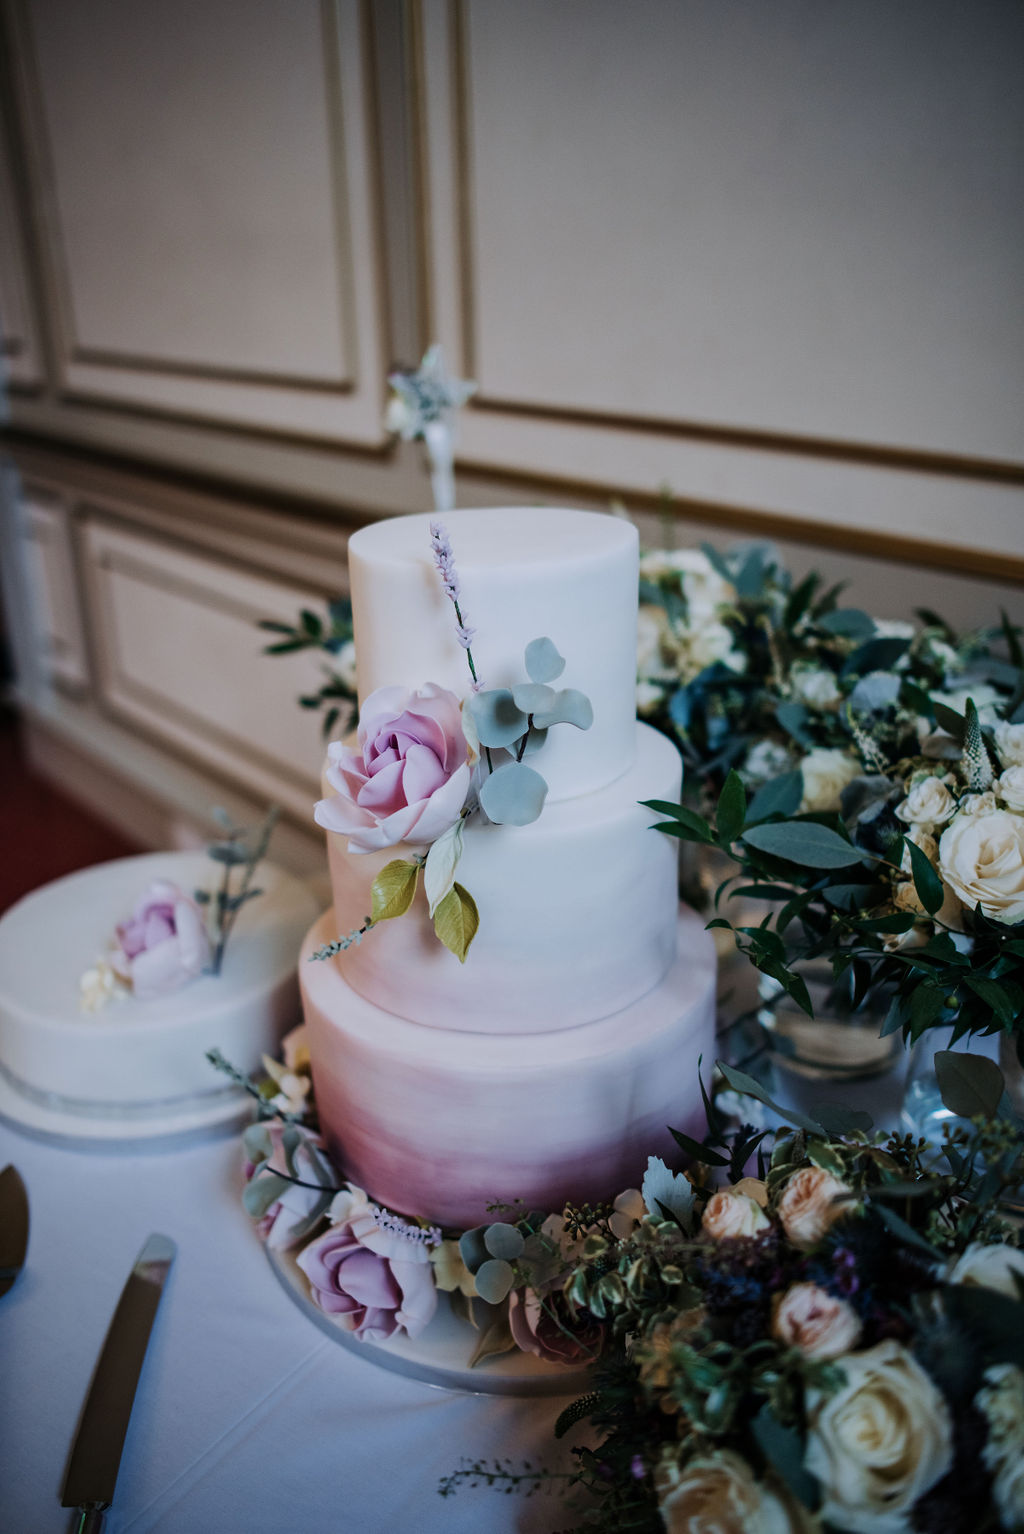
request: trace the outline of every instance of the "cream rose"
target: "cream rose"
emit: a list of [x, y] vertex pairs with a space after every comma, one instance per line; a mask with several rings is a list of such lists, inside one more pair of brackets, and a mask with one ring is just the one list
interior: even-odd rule
[[895, 813], [904, 823], [930, 827], [937, 826], [948, 821], [956, 812], [956, 802], [946, 785], [937, 777], [933, 775], [921, 779], [912, 786], [905, 799], [897, 808]]
[[1010, 766], [1024, 766], [1024, 724], [1012, 724], [1005, 721], [996, 725], [994, 732], [995, 745], [1000, 764], [1003, 769]]
[[1024, 817], [1005, 810], [997, 810], [987, 814], [956, 817], [942, 834], [939, 850], [939, 866], [942, 877], [971, 911], [978, 905], [988, 918], [1008, 924], [1024, 921]]
[[[934, 837], [921, 826], [914, 824], [905, 834], [907, 839], [919, 848], [933, 865], [937, 865], [938, 855], [938, 844]], [[909, 849], [904, 847], [901, 865], [902, 871], [908, 875], [912, 875], [912, 863]]]
[[995, 791], [1008, 810], [1024, 813], [1024, 764], [1006, 768], [994, 785]]
[[973, 1242], [957, 1260], [950, 1272], [947, 1281], [952, 1284], [973, 1285], [993, 1290], [1016, 1299], [1018, 1292], [1013, 1275], [1024, 1281], [1024, 1250], [1004, 1244], [985, 1245]]
[[791, 682], [795, 695], [803, 702], [813, 707], [825, 709], [833, 707], [839, 702], [840, 692], [834, 674], [826, 668], [798, 664], [793, 667], [791, 674]]
[[835, 1358], [855, 1347], [861, 1333], [861, 1322], [849, 1303], [811, 1283], [804, 1282], [793, 1285], [776, 1302], [771, 1329], [776, 1338], [788, 1346], [797, 1348], [805, 1357], [823, 1359]]
[[986, 1369], [984, 1376], [984, 1384], [975, 1397], [975, 1403], [987, 1419], [988, 1435], [982, 1451], [983, 1461], [993, 1476], [993, 1498], [1004, 1529], [1024, 1530], [1024, 1373], [1014, 1364], [1000, 1364]]
[[728, 626], [714, 619], [702, 623], [688, 634], [687, 651], [690, 668], [696, 673], [719, 661], [738, 673], [746, 671], [746, 656], [734, 647], [734, 636]]
[[757, 1201], [743, 1193], [738, 1193], [728, 1189], [722, 1189], [715, 1193], [706, 1205], [700, 1229], [714, 1240], [753, 1236], [770, 1226], [770, 1222]]
[[797, 1247], [807, 1250], [817, 1244], [836, 1220], [849, 1213], [851, 1189], [827, 1171], [813, 1166], [800, 1169], [788, 1181], [778, 1206], [778, 1214], [788, 1239]]
[[795, 1508], [791, 1508], [771, 1487], [755, 1479], [748, 1463], [734, 1451], [724, 1450], [716, 1454], [700, 1455], [690, 1460], [681, 1470], [675, 1465], [660, 1468], [656, 1478], [661, 1517], [668, 1534], [797, 1534], [811, 1523]]
[[963, 926], [961, 902], [949, 886], [945, 884], [943, 904], [934, 918], [930, 917], [919, 897], [912, 879], [896, 883], [893, 889], [893, 904], [896, 910], [912, 912], [928, 920], [933, 919], [943, 926], [957, 932], [961, 931]]
[[740, 771], [742, 777], [747, 784], [758, 785], [783, 773], [789, 769], [791, 762], [790, 755], [786, 748], [768, 738], [758, 742], [751, 748]]
[[662, 645], [669, 632], [667, 615], [663, 609], [652, 604], [642, 604], [638, 612], [637, 645], [637, 674], [641, 679], [664, 675]]
[[991, 813], [998, 808], [998, 804], [995, 793], [991, 791], [967, 794], [959, 802], [958, 815], [975, 815]]
[[839, 811], [841, 791], [862, 772], [859, 761], [854, 756], [838, 748], [819, 748], [811, 749], [800, 763], [804, 791], [800, 809], [806, 812]]
[[839, 1362], [846, 1381], [833, 1395], [808, 1394], [809, 1429], [804, 1464], [823, 1486], [824, 1502], [821, 1512], [825, 1521], [854, 1534], [904, 1534], [910, 1527], [908, 1515], [917, 1499], [947, 1473], [952, 1462], [950, 1413], [942, 1393], [908, 1351], [895, 1341], [887, 1340], [864, 1352], [847, 1354]]

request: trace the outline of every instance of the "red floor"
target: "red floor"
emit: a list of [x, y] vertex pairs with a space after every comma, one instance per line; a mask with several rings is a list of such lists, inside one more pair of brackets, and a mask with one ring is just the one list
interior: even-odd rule
[[0, 709], [0, 913], [29, 891], [72, 871], [143, 850], [32, 774], [25, 763], [18, 738], [17, 718], [9, 709]]

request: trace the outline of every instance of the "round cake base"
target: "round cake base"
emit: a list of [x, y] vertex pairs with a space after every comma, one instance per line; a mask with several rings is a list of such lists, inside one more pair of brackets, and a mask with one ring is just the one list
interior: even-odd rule
[[455, 1316], [442, 1294], [438, 1311], [423, 1335], [414, 1340], [402, 1334], [381, 1342], [365, 1341], [343, 1328], [338, 1320], [317, 1308], [310, 1297], [307, 1281], [292, 1252], [265, 1248], [272, 1269], [284, 1289], [301, 1311], [330, 1338], [358, 1357], [377, 1366], [442, 1389], [485, 1395], [530, 1396], [576, 1396], [587, 1390], [588, 1370], [551, 1364], [518, 1350], [486, 1360], [473, 1368], [468, 1367], [476, 1335], [468, 1324]]
[[215, 1094], [213, 1100], [205, 1105], [152, 1110], [146, 1117], [84, 1113], [48, 1105], [21, 1093], [0, 1069], [0, 1117], [33, 1137], [60, 1144], [64, 1148], [101, 1149], [112, 1148], [181, 1149], [182, 1143], [237, 1131], [250, 1120], [252, 1103], [249, 1093], [234, 1089]]

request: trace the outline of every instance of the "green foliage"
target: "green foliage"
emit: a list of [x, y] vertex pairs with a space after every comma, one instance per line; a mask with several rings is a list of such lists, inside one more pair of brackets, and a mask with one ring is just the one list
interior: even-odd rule
[[479, 926], [479, 914], [474, 900], [467, 890], [458, 882], [439, 904], [434, 914], [434, 928], [439, 939], [461, 962], [465, 962], [467, 953]]

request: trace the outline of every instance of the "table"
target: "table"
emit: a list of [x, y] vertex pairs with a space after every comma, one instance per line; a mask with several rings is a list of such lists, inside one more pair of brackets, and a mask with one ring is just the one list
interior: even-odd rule
[[0, 1306], [0, 1527], [15, 1534], [67, 1534], [72, 1516], [58, 1505], [65, 1464], [84, 1394], [121, 1287], [147, 1234], [157, 1229], [175, 1239], [179, 1250], [152, 1336], [106, 1531], [113, 1534], [398, 1534], [409, 1529], [431, 1534], [544, 1534], [574, 1521], [560, 1500], [544, 1491], [530, 1498], [463, 1486], [454, 1497], [439, 1497], [438, 1481], [470, 1458], [540, 1461], [562, 1471], [572, 1466], [568, 1447], [554, 1442], [551, 1428], [565, 1400], [495, 1398], [444, 1391], [383, 1371], [332, 1342], [291, 1303], [274, 1276], [239, 1200], [242, 1183], [240, 1142], [232, 1136], [160, 1151], [74, 1149], [36, 1140], [0, 1120], [0, 1165], [15, 1163], [29, 1190], [32, 1224], [27, 1266]]

